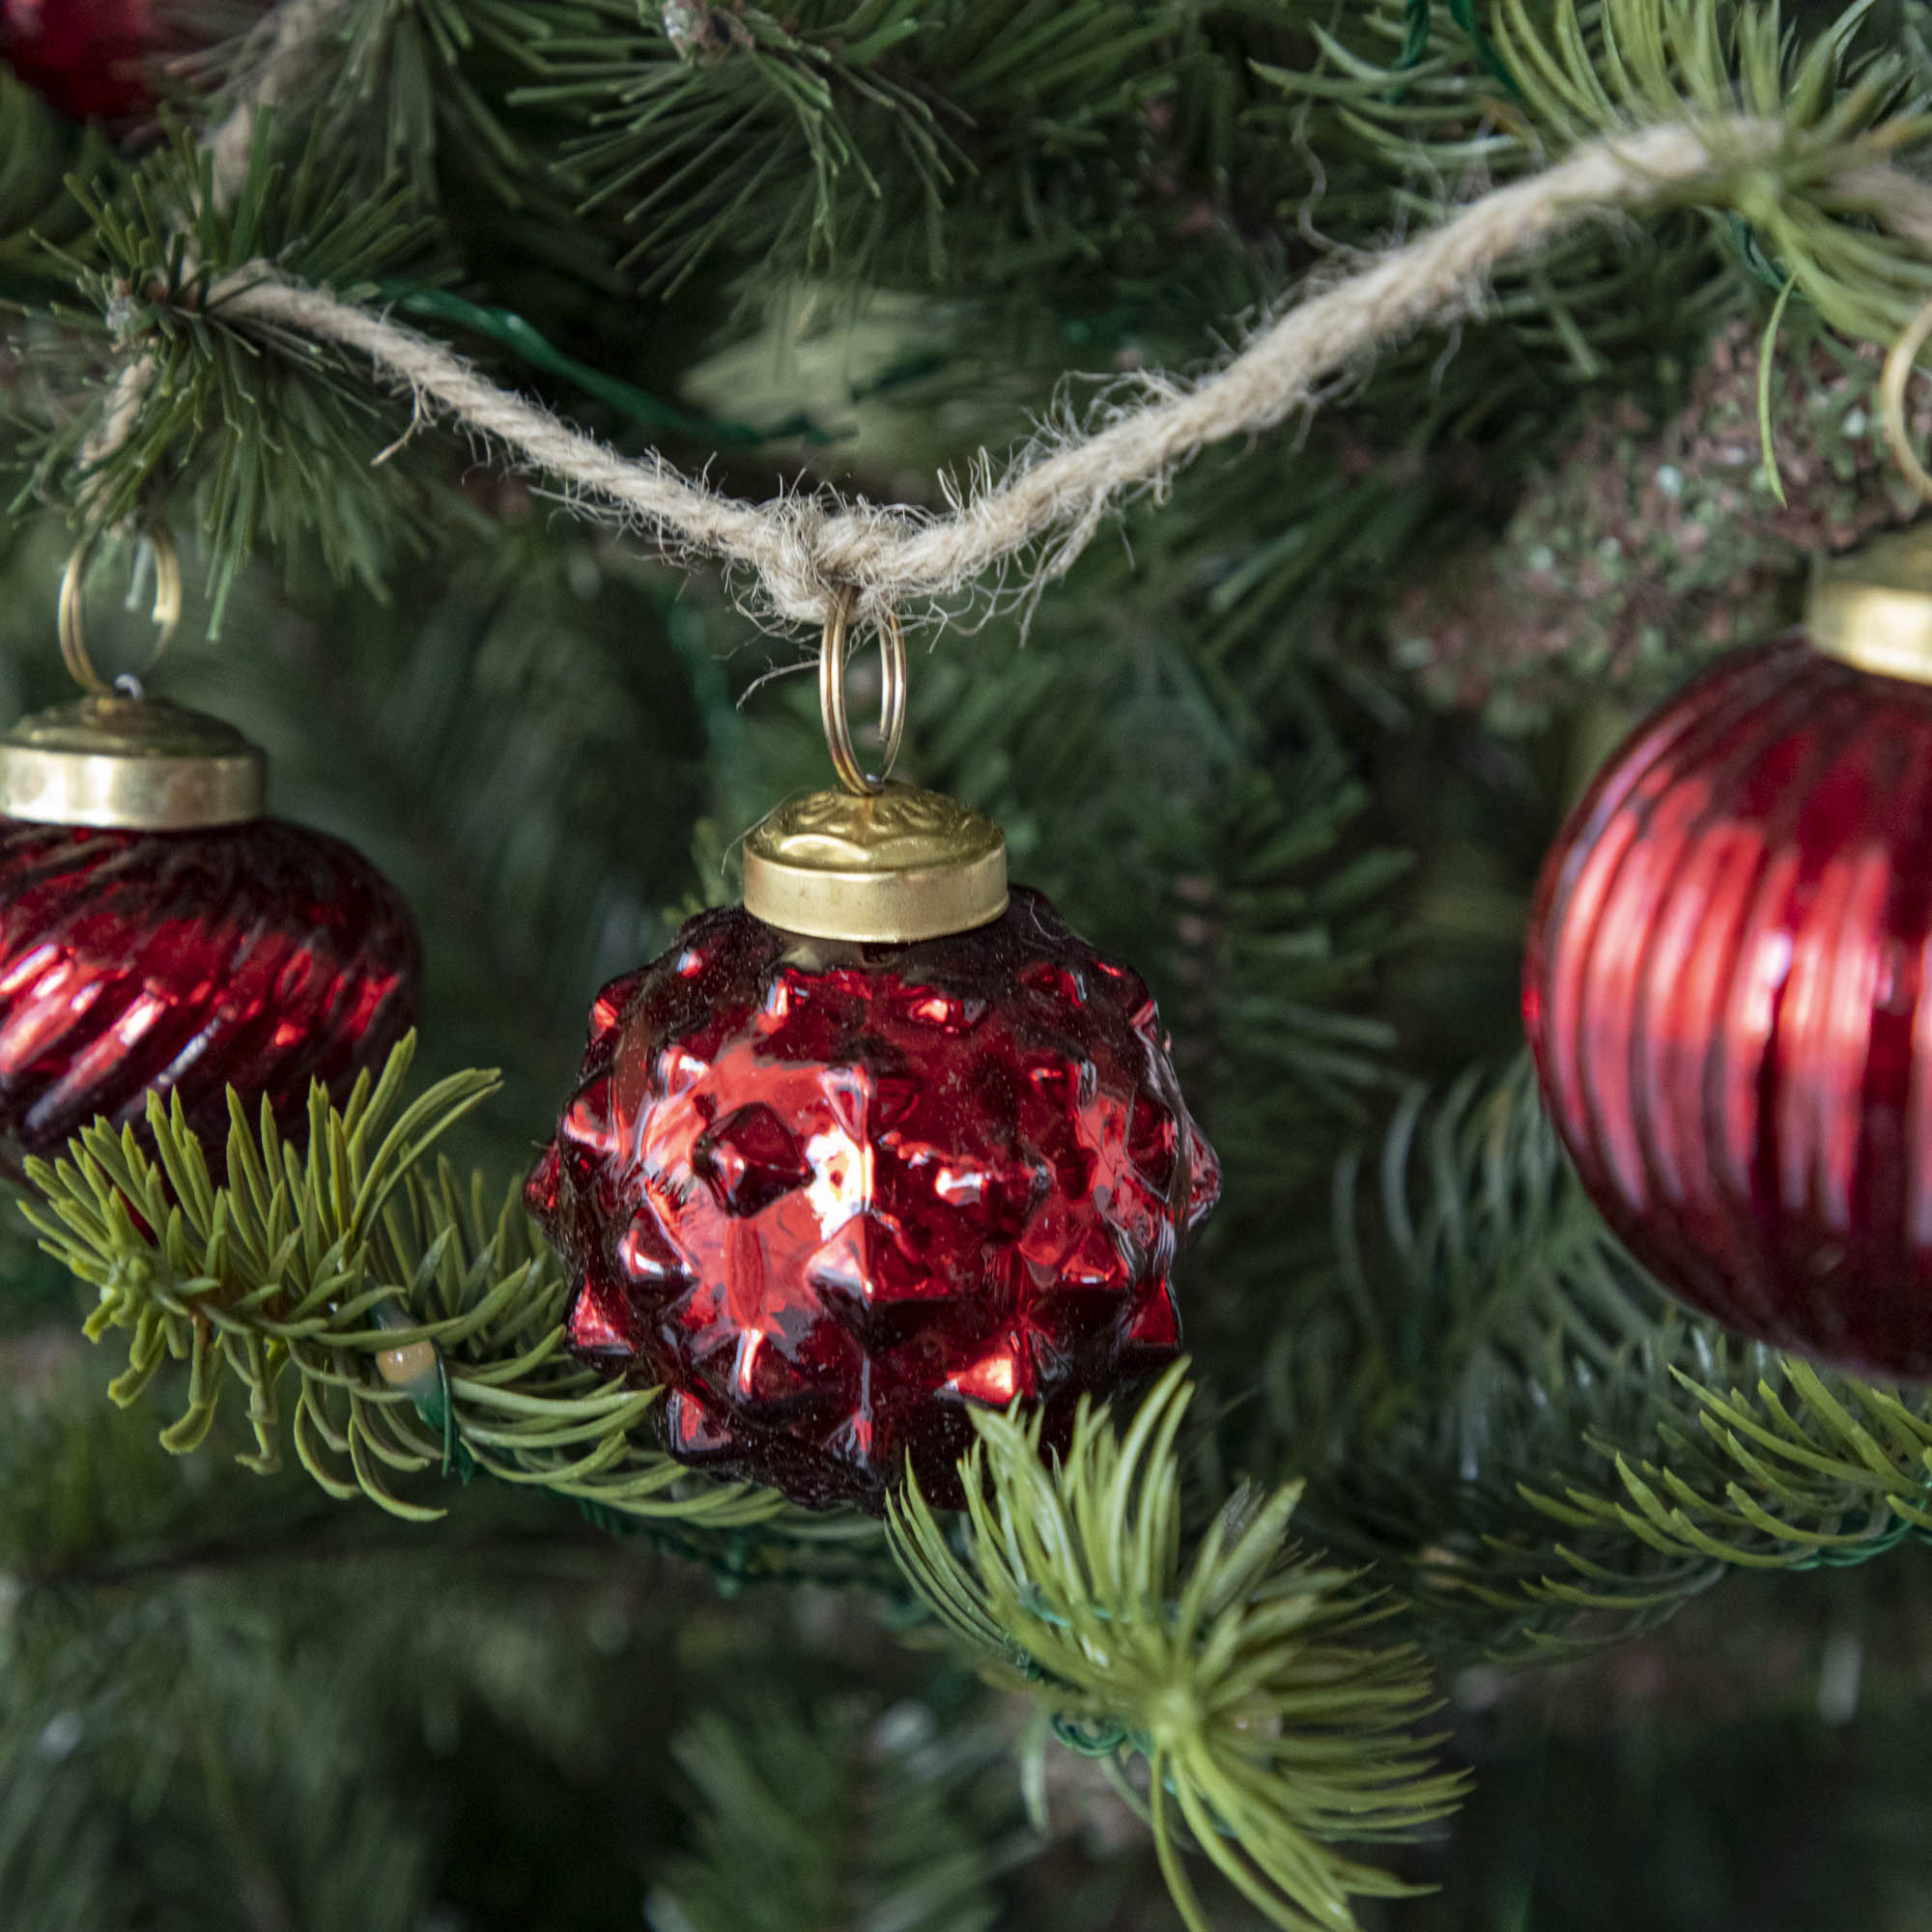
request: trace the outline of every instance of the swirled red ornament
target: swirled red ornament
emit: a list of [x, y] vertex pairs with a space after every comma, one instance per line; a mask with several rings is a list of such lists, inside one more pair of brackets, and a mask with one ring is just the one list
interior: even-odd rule
[[1794, 638], [1725, 660], [1644, 723], [1610, 760], [1564, 828], [1546, 865], [1532, 915], [1524, 976], [1523, 1015], [1549, 1108], [1590, 1194], [1630, 1250], [1682, 1298], [1744, 1334], [1870, 1375], [1932, 1377], [1932, 687], [1852, 668]]
[[350, 845], [317, 831], [265, 818], [176, 833], [0, 820], [0, 1163], [17, 1177], [23, 1155], [57, 1156], [71, 1133], [100, 1114], [117, 1122], [141, 1120], [149, 1091], [176, 1094], [218, 1170], [228, 1128], [227, 1087], [255, 1101], [266, 1094], [284, 1128], [298, 1129], [312, 1080], [322, 1080], [339, 1099], [361, 1068], [378, 1065], [412, 1023], [420, 995], [421, 949], [412, 919], [393, 886]]
[[814, 1506], [847, 1501], [875, 1511], [907, 1463], [935, 1501], [959, 1501], [954, 1461], [971, 1443], [970, 1406], [1026, 1401], [1063, 1427], [1082, 1391], [1105, 1397], [1129, 1376], [1173, 1358], [1180, 1337], [1171, 1280], [1180, 1237], [1218, 1195], [1218, 1166], [1182, 1102], [1153, 1003], [1139, 977], [1081, 943], [1038, 894], [1016, 889], [1001, 917], [967, 932], [897, 945], [800, 938], [735, 907], [699, 916], [654, 964], [607, 986], [594, 1005], [583, 1068], [526, 1194], [576, 1278], [567, 1329], [574, 1350], [665, 1388], [664, 1434], [672, 1454], [718, 1473], [769, 1483]]

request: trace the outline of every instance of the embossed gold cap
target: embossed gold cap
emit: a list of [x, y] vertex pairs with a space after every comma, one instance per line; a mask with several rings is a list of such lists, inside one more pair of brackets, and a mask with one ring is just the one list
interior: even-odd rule
[[999, 917], [1009, 903], [1005, 837], [993, 820], [947, 796], [891, 782], [873, 794], [827, 789], [782, 804], [746, 837], [744, 862], [746, 908], [767, 923], [805, 935], [863, 942], [910, 942], [971, 929]]
[[28, 821], [144, 830], [183, 830], [243, 822], [261, 815], [267, 766], [263, 752], [233, 727], [213, 717], [160, 700], [108, 693], [31, 715], [0, 738], [0, 814]]
[[1805, 624], [1815, 648], [1864, 669], [1889, 676], [1932, 684], [1932, 520], [1877, 539], [1850, 555], [1821, 561], [1813, 580]]

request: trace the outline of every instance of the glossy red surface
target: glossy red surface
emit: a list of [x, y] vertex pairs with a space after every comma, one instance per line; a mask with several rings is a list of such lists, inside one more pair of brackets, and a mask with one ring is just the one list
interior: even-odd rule
[[142, 70], [144, 60], [158, 51], [153, 0], [0, 0], [0, 42], [6, 61], [22, 81], [43, 96], [57, 110], [74, 119], [120, 119], [145, 104], [149, 97]]
[[1547, 1100], [1591, 1195], [1629, 1248], [1682, 1297], [1745, 1334], [1878, 1377], [1932, 1377], [1932, 688], [1861, 672], [1791, 639], [1727, 660], [1642, 724], [1607, 765], [1558, 838], [1538, 891], [1525, 964], [1524, 1015]]
[[0, 1162], [16, 1176], [22, 1154], [59, 1155], [69, 1136], [99, 1114], [138, 1122], [150, 1089], [178, 1091], [193, 1127], [217, 1153], [228, 1130], [225, 1088], [272, 1096], [282, 1125], [299, 1128], [311, 1079], [322, 1079], [339, 1098], [363, 1065], [378, 1065], [413, 1021], [420, 994], [421, 953], [412, 919], [394, 888], [348, 844], [313, 831], [269, 819], [187, 833], [139, 833], [0, 820]]
[[863, 946], [787, 936], [736, 907], [694, 919], [664, 957], [599, 995], [579, 1083], [526, 1192], [577, 1277], [568, 1328], [574, 1350], [667, 1388], [666, 1443], [681, 1459], [773, 1485], [810, 1504], [855, 1503], [875, 1511], [908, 1457], [930, 1496], [958, 1501], [953, 1460], [971, 1444], [969, 1404], [1038, 1403], [1064, 1427], [1076, 1397], [1173, 1358], [1180, 1337], [1170, 1279], [1180, 1234], [1206, 1214], [1219, 1192], [1218, 1166], [1182, 1104], [1153, 1003], [1137, 976], [1089, 950], [1037, 894], [1019, 889], [1002, 919], [973, 932], [910, 946]]

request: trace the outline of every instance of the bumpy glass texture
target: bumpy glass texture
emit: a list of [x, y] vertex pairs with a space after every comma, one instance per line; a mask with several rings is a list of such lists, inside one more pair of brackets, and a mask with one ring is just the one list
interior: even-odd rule
[[1932, 1377], [1932, 689], [1858, 670], [1792, 639], [1728, 659], [1640, 726], [1605, 769], [1557, 839], [1538, 891], [1525, 964], [1524, 1015], [1547, 1099], [1589, 1191], [1624, 1242], [1675, 1293], [1742, 1333], [1874, 1376]]
[[322, 1079], [339, 1099], [361, 1067], [379, 1065], [415, 1019], [422, 959], [414, 923], [395, 889], [348, 844], [323, 834], [272, 820], [171, 834], [0, 821], [0, 1165], [17, 1177], [23, 1154], [52, 1157], [96, 1115], [139, 1122], [149, 1090], [174, 1091], [217, 1165], [228, 1132], [227, 1085], [249, 1096], [269, 1094], [284, 1126], [298, 1128], [312, 1079]]
[[1099, 1394], [1175, 1355], [1180, 1336], [1170, 1279], [1180, 1235], [1208, 1212], [1219, 1191], [1218, 1165], [1182, 1103], [1154, 1005], [1139, 977], [1088, 949], [1038, 894], [1020, 889], [1000, 920], [971, 932], [903, 947], [799, 939], [732, 907], [694, 919], [663, 958], [603, 989], [579, 1082], [526, 1193], [576, 1275], [568, 1336], [575, 1350], [668, 1389], [662, 1416], [670, 1452], [720, 1473], [774, 1484], [801, 1502], [877, 1509], [908, 1458], [930, 1497], [959, 1501], [954, 1461], [972, 1442], [968, 1405], [1039, 1404], [1064, 1428], [1079, 1392]]

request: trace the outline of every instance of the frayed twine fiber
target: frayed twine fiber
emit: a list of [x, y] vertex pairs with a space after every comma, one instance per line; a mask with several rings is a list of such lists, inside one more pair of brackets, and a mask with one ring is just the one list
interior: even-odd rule
[[1535, 251], [1602, 210], [1634, 205], [1769, 156], [1783, 138], [1776, 123], [1742, 119], [1700, 128], [1672, 125], [1592, 145], [1537, 176], [1493, 191], [1439, 227], [1289, 310], [1223, 367], [1195, 385], [1159, 381], [1150, 400], [1090, 432], [1028, 453], [944, 516], [813, 492], [753, 505], [723, 495], [654, 455], [628, 460], [527, 400], [497, 388], [452, 352], [412, 328], [279, 277], [266, 264], [241, 270], [209, 292], [208, 305], [233, 323], [261, 322], [368, 356], [382, 374], [410, 391], [419, 415], [447, 415], [560, 485], [574, 505], [618, 519], [680, 559], [714, 558], [755, 574], [757, 588], [746, 601], [760, 617], [821, 625], [840, 589], [852, 590], [861, 616], [955, 597], [986, 574], [1029, 554], [1033, 587], [1063, 574], [1125, 493], [1160, 484], [1205, 445], [1267, 428], [1312, 401], [1320, 381], [1431, 322], [1469, 314], [1498, 265]]
[[[1176, 469], [1208, 444], [1263, 430], [1314, 402], [1322, 380], [1432, 323], [1446, 323], [1477, 311], [1494, 270], [1539, 249], [1602, 212], [1642, 205], [1755, 166], [1776, 153], [1786, 134], [1775, 121], [1741, 117], [1654, 128], [1596, 142], [1533, 177], [1493, 190], [1435, 229], [1289, 309], [1222, 367], [1194, 385], [1157, 377], [1144, 384], [1150, 400], [1021, 454], [996, 482], [988, 460], [973, 466], [985, 480], [946, 514], [843, 498], [826, 489], [749, 504], [684, 474], [655, 453], [627, 459], [535, 404], [491, 384], [463, 358], [420, 332], [254, 263], [210, 289], [206, 304], [232, 324], [260, 323], [368, 357], [379, 373], [411, 395], [416, 420], [446, 417], [553, 482], [579, 512], [615, 520], [681, 560], [714, 559], [756, 577], [746, 606], [763, 621], [822, 625], [841, 593], [852, 593], [859, 617], [948, 601], [1022, 557], [1031, 595], [1068, 568], [1110, 511], [1131, 491], [1161, 488]], [[1909, 240], [1924, 240], [1930, 190], [1912, 177], [1879, 164], [1856, 171], [1857, 198]]]

